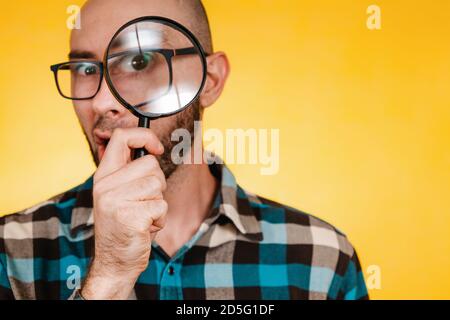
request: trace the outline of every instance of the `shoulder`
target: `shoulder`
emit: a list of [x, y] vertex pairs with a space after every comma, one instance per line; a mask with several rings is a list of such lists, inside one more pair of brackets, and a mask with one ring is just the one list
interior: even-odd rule
[[74, 188], [24, 210], [11, 214], [0, 217], [0, 240], [4, 242], [18, 240], [30, 240], [38, 238], [52, 239], [57, 238], [61, 230], [61, 224], [70, 224], [72, 211], [75, 204], [80, 186]]
[[290, 269], [296, 270], [295, 275], [308, 274], [308, 281], [306, 286], [311, 293], [309, 297], [318, 299], [329, 298], [363, 299], [367, 297], [367, 293], [359, 260], [354, 248], [344, 233], [329, 223], [317, 217], [286, 205], [246, 192], [249, 201], [255, 215], [260, 223], [262, 238], [262, 245], [268, 248], [272, 261], [275, 256], [279, 257], [279, 263], [288, 263]]
[[333, 256], [337, 258], [341, 255], [340, 259], [349, 261], [355, 252], [352, 245], [345, 234], [340, 230], [331, 224], [313, 215], [287, 205], [244, 191], [247, 196], [256, 216], [260, 222], [262, 232], [266, 242], [282, 243], [293, 246], [302, 246], [303, 249], [309, 248], [316, 253], [320, 251], [326, 253], [327, 256]]

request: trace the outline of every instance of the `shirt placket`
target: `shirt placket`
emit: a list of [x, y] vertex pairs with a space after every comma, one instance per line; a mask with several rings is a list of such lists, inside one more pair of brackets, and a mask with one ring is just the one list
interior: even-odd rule
[[176, 261], [178, 260], [170, 260], [165, 267], [162, 273], [160, 284], [160, 300], [182, 300], [183, 298], [181, 276], [181, 264]]
[[[183, 264], [182, 262], [185, 255], [192, 247], [206, 232], [209, 228], [209, 224], [203, 223], [200, 228], [190, 241], [189, 241], [177, 252], [173, 258], [168, 259], [167, 263], [164, 268], [161, 276], [160, 285], [160, 290], [159, 294], [161, 300], [182, 300], [183, 298], [181, 273]], [[162, 251], [161, 247], [157, 246], [158, 250]]]

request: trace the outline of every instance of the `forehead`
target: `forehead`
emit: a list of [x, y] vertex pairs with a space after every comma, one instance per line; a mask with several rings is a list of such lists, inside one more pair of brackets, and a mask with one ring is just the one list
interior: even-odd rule
[[150, 47], [154, 46], [159, 47], [157, 46], [163, 43], [167, 43], [168, 38], [166, 30], [154, 24], [149, 24], [137, 23], [129, 26], [116, 35], [114, 39], [112, 40], [110, 49], [116, 49], [126, 47]]
[[[127, 22], [142, 16], [160, 16], [169, 18], [179, 22], [189, 27], [189, 19], [185, 14], [180, 1], [174, 0], [92, 0], [87, 2], [80, 12], [81, 22], [81, 29], [72, 30], [70, 46], [72, 51], [91, 52], [96, 59], [101, 59], [110, 41], [118, 29]], [[160, 34], [167, 39], [167, 35], [164, 32]]]

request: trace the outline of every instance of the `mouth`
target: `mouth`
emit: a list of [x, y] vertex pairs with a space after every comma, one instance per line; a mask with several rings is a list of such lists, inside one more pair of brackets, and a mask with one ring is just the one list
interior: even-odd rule
[[98, 157], [100, 161], [103, 157], [109, 142], [111, 138], [112, 132], [104, 131], [98, 130], [100, 129], [96, 129], [93, 131], [94, 143], [96, 144], [97, 148]]

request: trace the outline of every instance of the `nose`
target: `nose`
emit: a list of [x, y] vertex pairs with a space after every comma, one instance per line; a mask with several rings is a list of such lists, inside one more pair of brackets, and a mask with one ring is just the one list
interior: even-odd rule
[[92, 105], [94, 112], [99, 115], [111, 118], [119, 118], [123, 116], [128, 110], [120, 104], [114, 97], [110, 91], [108, 87], [105, 79], [103, 77], [101, 84], [100, 89], [96, 96], [92, 99]]

